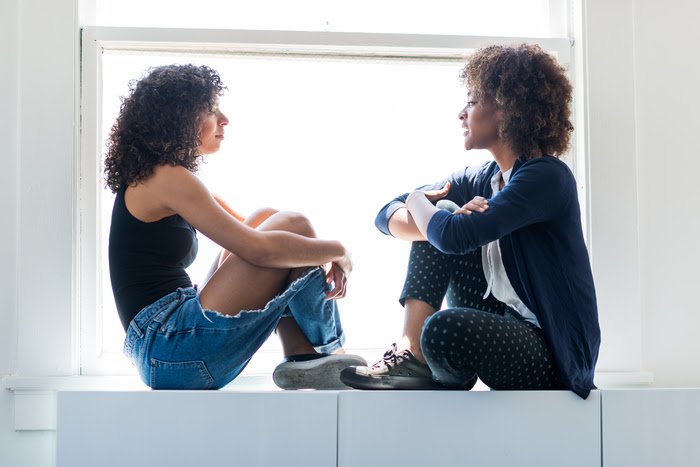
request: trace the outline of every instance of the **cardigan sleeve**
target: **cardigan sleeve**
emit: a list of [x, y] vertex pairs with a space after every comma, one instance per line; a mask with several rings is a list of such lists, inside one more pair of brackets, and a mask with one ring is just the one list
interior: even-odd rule
[[427, 238], [430, 243], [442, 252], [450, 254], [462, 254], [500, 238], [528, 225], [549, 220], [563, 214], [571, 201], [571, 197], [576, 195], [575, 182], [569, 169], [564, 163], [552, 157], [545, 156], [522, 163], [513, 174], [508, 184], [489, 201], [489, 208], [485, 213], [459, 214], [455, 215], [446, 211], [439, 211], [433, 215], [428, 225]]
[[[483, 166], [467, 167], [455, 172], [448, 177], [435, 183], [416, 188], [416, 190], [424, 191], [441, 189], [449, 181], [451, 185], [449, 193], [444, 199], [452, 201], [461, 206], [474, 197], [476, 193], [474, 183], [480, 173], [493, 163], [488, 163]], [[405, 202], [409, 194], [408, 192], [398, 196], [382, 207], [375, 219], [375, 226], [383, 233], [387, 235], [391, 235], [388, 228], [388, 224], [391, 217], [397, 210], [405, 206]]]

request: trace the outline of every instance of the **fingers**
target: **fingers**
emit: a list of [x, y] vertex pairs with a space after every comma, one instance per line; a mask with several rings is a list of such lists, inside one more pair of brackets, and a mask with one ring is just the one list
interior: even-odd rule
[[326, 298], [329, 300], [340, 299], [344, 297], [346, 293], [347, 283], [347, 279], [344, 277], [333, 282], [333, 288], [326, 293]]
[[469, 215], [474, 212], [478, 212], [482, 213], [488, 210], [488, 199], [478, 196], [473, 199], [460, 208], [455, 211], [454, 210], [454, 214], [464, 214]]
[[[330, 271], [326, 276], [328, 282], [333, 284], [333, 288], [326, 293], [326, 298], [330, 300], [343, 298], [345, 296], [347, 288], [347, 276], [337, 264], [333, 263]], [[330, 277], [331, 281], [328, 281]]]
[[430, 202], [435, 202], [446, 197], [450, 189], [451, 185], [448, 181], [441, 189], [435, 190], [431, 190], [420, 192], [420, 191], [412, 193], [409, 198], [415, 194], [413, 193], [422, 193]]

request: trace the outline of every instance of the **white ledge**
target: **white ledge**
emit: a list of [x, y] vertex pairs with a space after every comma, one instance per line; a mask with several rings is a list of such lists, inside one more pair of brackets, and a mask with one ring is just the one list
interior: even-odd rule
[[[6, 376], [2, 378], [3, 388], [14, 392], [14, 426], [16, 431], [35, 430], [56, 430], [56, 392], [61, 391], [151, 391], [136, 375], [112, 376], [75, 376]], [[645, 387], [653, 383], [653, 374], [649, 372], [598, 372], [595, 379], [596, 385], [601, 389], [634, 388]], [[243, 375], [220, 391], [227, 392], [234, 391], [247, 392], [274, 392], [281, 391], [273, 383], [270, 375]], [[486, 390], [489, 388], [478, 386], [477, 390]]]
[[[6, 376], [2, 378], [3, 388], [14, 392], [14, 430], [19, 431], [51, 431], [56, 429], [56, 393], [60, 391], [87, 391], [91, 392], [114, 391], [151, 391], [136, 375], [127, 376]], [[229, 392], [234, 391], [247, 392], [276, 392], [281, 390], [274, 385], [269, 375], [250, 375], [240, 377], [220, 391]]]
[[595, 373], [594, 383], [601, 389], [616, 388], [628, 388], [651, 385], [654, 381], [654, 377], [652, 372], [644, 371], [603, 371]]
[[[16, 393], [63, 391], [98, 391], [151, 390], [135, 375], [110, 376], [102, 375], [79, 375], [73, 376], [4, 376], [3, 381], [3, 387]], [[256, 391], [280, 390], [274, 385], [270, 375], [245, 375], [240, 377], [221, 390], [226, 391], [237, 390]]]
[[[11, 375], [2, 377], [3, 388], [16, 392], [45, 392], [69, 390], [73, 391], [126, 390], [148, 390], [149, 388], [135, 375], [107, 376], [102, 375], [44, 376], [29, 376]], [[648, 386], [654, 382], [653, 373], [644, 371], [602, 371], [596, 373], [595, 382], [600, 389], [628, 387]], [[225, 387], [223, 391], [239, 390], [252, 391], [275, 391], [279, 390], [273, 383], [270, 375], [242, 375]]]

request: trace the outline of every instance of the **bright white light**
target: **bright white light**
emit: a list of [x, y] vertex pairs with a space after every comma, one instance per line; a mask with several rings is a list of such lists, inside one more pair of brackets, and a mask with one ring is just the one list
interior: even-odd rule
[[[119, 96], [126, 94], [128, 80], [140, 77], [149, 66], [174, 63], [206, 64], [218, 70], [229, 89], [219, 105], [231, 120], [221, 152], [208, 157], [199, 174], [211, 190], [220, 194], [238, 211], [246, 214], [263, 205], [302, 212], [311, 219], [320, 237], [341, 240], [352, 252], [355, 265], [347, 297], [339, 302], [349, 349], [383, 349], [399, 337], [403, 317], [397, 298], [402, 288], [409, 244], [383, 236], [373, 225], [375, 214], [388, 200], [419, 185], [436, 181], [465, 165], [483, 162], [489, 154], [465, 153], [458, 115], [466, 95], [458, 77], [461, 61], [437, 61], [286, 57], [142, 55], [110, 52], [104, 55], [104, 133], [105, 137], [119, 110]], [[112, 300], [109, 278], [105, 275], [103, 294], [105, 305], [103, 335], [105, 352], [120, 352], [123, 336]], [[200, 234], [200, 252], [189, 272], [194, 282], [200, 284], [219, 248]], [[110, 194], [105, 191], [102, 232], [104, 253], [112, 203]], [[264, 348], [280, 348], [274, 336]], [[105, 260], [102, 271], [109, 271]]]
[[400, 0], [364, 0], [342, 1], [316, 0], [270, 0], [240, 1], [202, 0], [195, 2], [186, 0], [96, 0], [96, 24], [106, 26], [206, 28], [232, 29], [294, 30], [464, 35], [551, 37], [565, 33], [560, 16], [551, 21], [552, 15], [565, 10], [565, 0], [442, 0], [422, 1]]

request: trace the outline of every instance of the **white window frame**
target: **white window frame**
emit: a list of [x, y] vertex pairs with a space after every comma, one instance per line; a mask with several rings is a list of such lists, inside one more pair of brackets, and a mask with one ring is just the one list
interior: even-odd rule
[[[101, 141], [102, 51], [107, 50], [220, 53], [263, 53], [286, 54], [339, 55], [381, 57], [463, 59], [465, 52], [487, 44], [503, 44], [536, 43], [545, 49], [556, 54], [559, 60], [568, 70], [576, 88], [572, 59], [573, 42], [568, 38], [461, 36], [289, 31], [231, 30], [150, 28], [87, 27], [82, 30], [81, 65], [81, 87], [79, 177], [80, 183], [76, 208], [78, 229], [77, 248], [77, 293], [79, 340], [76, 350], [80, 357], [80, 373], [85, 375], [132, 374], [135, 369], [121, 360], [112, 359], [101, 351], [101, 299], [100, 294], [103, 272], [100, 267], [101, 247], [99, 227], [100, 197], [102, 174], [100, 170]], [[568, 162], [577, 175], [585, 225], [587, 220], [585, 188], [585, 158], [576, 156], [584, 153], [585, 128], [578, 128]], [[385, 349], [376, 349], [379, 354]]]

